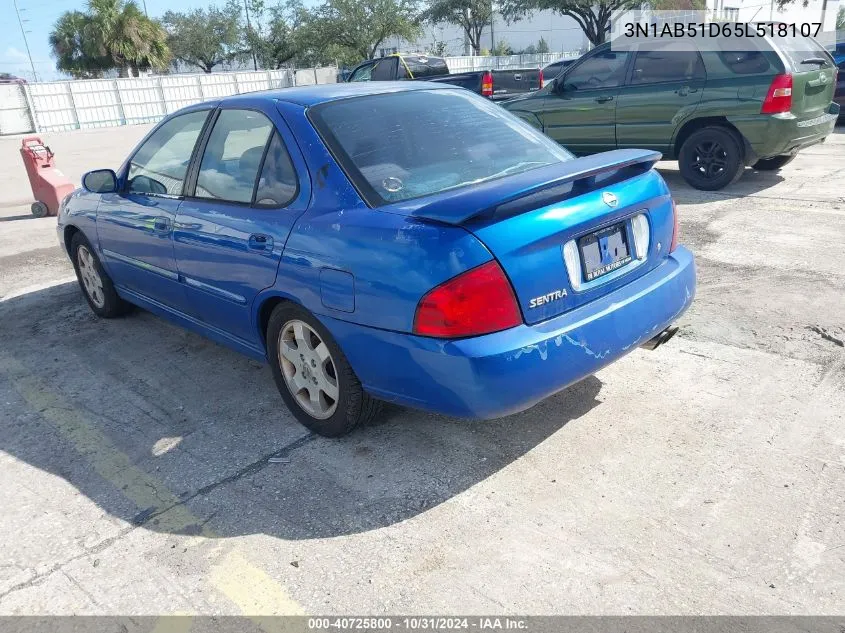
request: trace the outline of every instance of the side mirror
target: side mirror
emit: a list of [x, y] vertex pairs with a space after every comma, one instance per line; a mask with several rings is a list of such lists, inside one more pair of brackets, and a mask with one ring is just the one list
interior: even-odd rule
[[88, 172], [82, 177], [82, 185], [84, 189], [92, 193], [113, 193], [117, 191], [117, 177], [114, 171], [110, 169], [101, 169]]

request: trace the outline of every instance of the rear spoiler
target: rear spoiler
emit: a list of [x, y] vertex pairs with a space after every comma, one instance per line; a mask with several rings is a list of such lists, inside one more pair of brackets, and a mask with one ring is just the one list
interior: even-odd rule
[[563, 197], [570, 197], [596, 189], [596, 176], [607, 175], [608, 184], [612, 184], [614, 174], [631, 167], [638, 173], [644, 173], [663, 157], [660, 152], [636, 149], [624, 149], [606, 152], [536, 169], [472, 186], [444, 192], [422, 202], [413, 200], [391, 206], [395, 211], [415, 217], [456, 225], [461, 224], [475, 217], [509, 206], [521, 199], [553, 189], [560, 189], [565, 185], [571, 185]]

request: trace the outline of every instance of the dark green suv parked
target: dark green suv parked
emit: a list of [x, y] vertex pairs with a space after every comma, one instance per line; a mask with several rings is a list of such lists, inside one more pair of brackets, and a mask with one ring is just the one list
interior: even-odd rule
[[619, 148], [645, 148], [661, 151], [666, 159], [678, 160], [682, 176], [696, 189], [718, 190], [738, 180], [745, 166], [774, 171], [792, 160], [800, 149], [821, 142], [833, 130], [840, 108], [833, 100], [837, 70], [831, 57], [816, 41], [808, 38], [787, 44], [774, 39], [758, 39], [742, 52], [701, 51], [694, 40], [680, 40], [614, 51], [608, 43], [590, 51], [540, 91], [502, 103], [504, 107], [528, 121], [576, 154], [588, 154]]

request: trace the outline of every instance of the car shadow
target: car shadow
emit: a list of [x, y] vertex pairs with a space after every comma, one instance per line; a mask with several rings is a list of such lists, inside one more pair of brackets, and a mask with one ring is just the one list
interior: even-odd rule
[[0, 216], [0, 222], [4, 222], [22, 220], [33, 219], [37, 219], [35, 215], [29, 214], [19, 214], [21, 215], [7, 216]]
[[746, 168], [742, 176], [736, 183], [718, 191], [701, 191], [690, 186], [681, 176], [677, 168], [665, 167], [660, 166], [658, 170], [663, 177], [670, 189], [675, 200], [682, 204], [699, 204], [708, 203], [718, 200], [744, 197], [762, 192], [783, 182], [785, 178], [777, 172], [767, 171], [758, 171], [751, 168]]
[[388, 405], [379, 421], [334, 441], [317, 436], [298, 425], [284, 406], [267, 367], [139, 310], [124, 318], [104, 321], [91, 314], [75, 284], [63, 284], [0, 302], [0, 396], [8, 413], [0, 419], [0, 449], [18, 460], [64, 479], [114, 518], [155, 531], [224, 537], [260, 533], [287, 539], [330, 537], [372, 530], [406, 520], [447, 501], [497, 473], [597, 406], [602, 383], [593, 375], [521, 414], [486, 422], [461, 420]]

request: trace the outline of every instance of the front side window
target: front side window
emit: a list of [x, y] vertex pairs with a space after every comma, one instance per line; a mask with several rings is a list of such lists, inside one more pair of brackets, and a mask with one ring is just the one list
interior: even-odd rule
[[328, 102], [310, 109], [309, 117], [365, 200], [372, 206], [415, 198], [458, 187], [471, 185], [570, 160], [572, 156], [556, 143], [502, 108], [467, 91], [454, 89], [435, 89], [366, 96]]
[[208, 109], [177, 116], [163, 123], [141, 146], [132, 158], [129, 164], [127, 190], [131, 193], [137, 193], [182, 196], [183, 186], [191, 156], [208, 114]]
[[578, 66], [574, 68], [565, 76], [563, 90], [568, 91], [580, 91], [594, 89], [599, 89], [618, 86], [622, 83], [628, 55], [628, 51], [613, 51], [608, 49], [582, 61]]
[[373, 64], [371, 63], [361, 67], [354, 71], [349, 80], [351, 82], [370, 81], [372, 76], [373, 68]]
[[652, 50], [642, 50], [637, 53], [634, 63], [634, 68], [631, 83], [640, 84], [687, 80], [704, 77], [705, 71], [702, 59], [696, 48], [688, 42], [672, 42]]
[[258, 112], [243, 110], [223, 110], [218, 117], [203, 153], [197, 180], [195, 197], [242, 203], [251, 203], [255, 186], [270, 136], [273, 131], [273, 125], [267, 117]]

